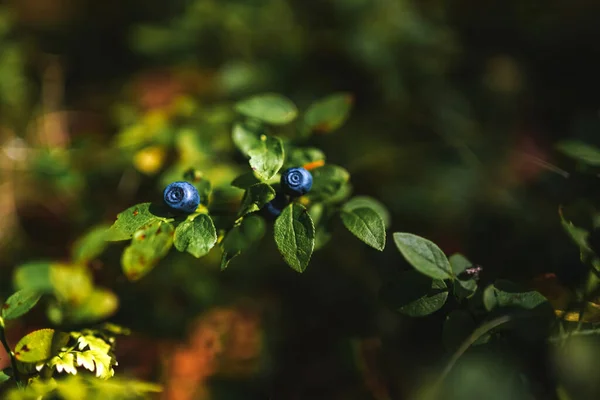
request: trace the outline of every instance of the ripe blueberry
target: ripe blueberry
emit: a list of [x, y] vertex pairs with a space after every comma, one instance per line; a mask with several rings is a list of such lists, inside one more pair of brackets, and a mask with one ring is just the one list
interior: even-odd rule
[[185, 213], [192, 213], [196, 210], [200, 203], [200, 197], [196, 188], [190, 183], [183, 181], [177, 181], [168, 185], [163, 192], [163, 197], [165, 204], [173, 210]]
[[313, 178], [311, 173], [303, 167], [296, 167], [294, 168], [290, 168], [283, 172], [281, 179], [281, 187], [284, 193], [285, 193], [292, 197], [299, 197], [309, 192], [313, 183]]

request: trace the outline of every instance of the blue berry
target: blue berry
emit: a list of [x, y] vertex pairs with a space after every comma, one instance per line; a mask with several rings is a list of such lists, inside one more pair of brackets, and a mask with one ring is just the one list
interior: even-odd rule
[[170, 184], [166, 187], [163, 193], [163, 197], [165, 204], [173, 210], [185, 213], [192, 213], [196, 210], [200, 203], [200, 197], [196, 188], [190, 183], [183, 181], [178, 181]]
[[292, 197], [299, 197], [309, 192], [312, 187], [313, 181], [312, 174], [304, 168], [298, 167], [290, 168], [283, 172], [281, 179], [281, 189], [287, 194]]
[[281, 195], [277, 195], [277, 197], [265, 205], [262, 210], [267, 217], [274, 218], [278, 217], [289, 202], [287, 200], [285, 196]]

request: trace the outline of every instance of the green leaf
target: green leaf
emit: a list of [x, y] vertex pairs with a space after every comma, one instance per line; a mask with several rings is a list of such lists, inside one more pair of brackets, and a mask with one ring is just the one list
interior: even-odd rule
[[26, 289], [25, 290], [21, 290], [15, 293], [8, 298], [2, 308], [2, 318], [5, 320], [15, 319], [25, 314], [37, 304], [42, 295], [40, 292]]
[[51, 262], [47, 261], [38, 261], [36, 262], [30, 262], [17, 267], [13, 276], [13, 281], [14, 287], [18, 290], [28, 289], [45, 293], [50, 293], [54, 289], [50, 278]]
[[386, 234], [384, 221], [376, 211], [371, 208], [365, 207], [361, 207], [350, 210], [352, 211], [342, 211], [340, 215], [343, 223], [350, 232], [365, 243], [377, 250], [381, 251], [385, 248], [386, 238]]
[[249, 215], [244, 217], [239, 225], [233, 227], [226, 235], [221, 245], [223, 252], [221, 263], [221, 270], [224, 270], [232, 259], [250, 248], [265, 235], [265, 223], [263, 219], [255, 215]]
[[567, 140], [558, 143], [556, 147], [560, 151], [566, 155], [585, 164], [593, 166], [600, 166], [600, 148], [591, 145], [578, 140]]
[[87, 298], [93, 289], [93, 283], [91, 274], [87, 267], [81, 265], [59, 264], [52, 264], [50, 271], [50, 280], [53, 288], [53, 292], [58, 300], [72, 306], [76, 306], [83, 303]]
[[386, 228], [390, 226], [391, 222], [391, 217], [389, 212], [385, 206], [380, 202], [372, 197], [366, 196], [355, 196], [347, 201], [343, 206], [343, 210], [351, 211], [357, 208], [366, 207], [370, 208], [377, 212], [381, 218], [384, 222]]
[[347, 183], [350, 177], [349, 173], [344, 168], [331, 164], [327, 164], [311, 171], [313, 178], [313, 185], [311, 190], [306, 196], [314, 202], [327, 201], [338, 196], [340, 192], [344, 191]]
[[12, 378], [11, 377], [11, 376], [6, 373], [7, 372], [1, 371], [0, 372], [0, 385], [2, 385], [2, 384]]
[[313, 103], [307, 110], [304, 117], [305, 128], [307, 132], [327, 133], [335, 130], [342, 126], [348, 117], [353, 103], [353, 96], [348, 93], [337, 93], [326, 97]]
[[130, 239], [134, 233], [150, 223], [158, 221], [161, 218], [154, 214], [150, 211], [152, 204], [150, 203], [142, 203], [137, 205], [133, 206], [118, 214], [116, 220], [107, 233], [107, 240], [112, 241], [117, 241]]
[[407, 261], [418, 271], [434, 279], [454, 279], [453, 273], [449, 261], [439, 247], [432, 242], [424, 238], [408, 233], [402, 233], [398, 232], [393, 235], [395, 243], [397, 247]]
[[235, 178], [231, 183], [232, 186], [245, 190], [246, 190], [251, 186], [261, 182], [255, 175], [254, 172], [247, 172]]
[[212, 219], [207, 214], [200, 214], [193, 219], [182, 222], [175, 230], [174, 244], [176, 249], [180, 251], [186, 251], [195, 257], [199, 258], [207, 254], [213, 248], [217, 241], [217, 233]]
[[269, 185], [265, 183], [259, 183], [249, 187], [246, 191], [237, 217], [241, 217], [245, 215], [259, 210], [266, 204], [275, 198], [275, 190]]
[[459, 253], [456, 253], [448, 258], [454, 274], [457, 278], [454, 282], [454, 290], [455, 294], [459, 299], [472, 297], [476, 291], [478, 286], [476, 280], [472, 278], [464, 280], [457, 277], [468, 268], [473, 267], [473, 263], [470, 261], [463, 255]]
[[103, 252], [107, 245], [106, 239], [109, 237], [107, 232], [110, 227], [111, 226], [104, 224], [95, 227], [88, 231], [86, 234], [76, 241], [71, 252], [72, 256], [72, 260], [76, 263], [87, 263], [97, 257]]
[[141, 278], [151, 271], [155, 266], [169, 251], [173, 243], [174, 228], [170, 223], [166, 223], [162, 221], [154, 221], [134, 233], [132, 242], [124, 251], [121, 259], [124, 273], [129, 280], [137, 280]]
[[326, 158], [324, 153], [320, 150], [316, 148], [306, 147], [291, 147], [291, 145], [289, 149], [286, 143], [286, 159], [284, 164], [286, 168], [293, 167], [301, 167], [307, 164], [313, 163], [317, 161], [322, 161], [324, 162]]
[[404, 272], [400, 275], [399, 279], [386, 283], [382, 290], [382, 296], [393, 308], [405, 315], [416, 317], [428, 315], [440, 309], [446, 302], [448, 295], [448, 290], [444, 281], [435, 279], [433, 280], [413, 270]]
[[58, 353], [62, 347], [66, 345], [69, 339], [69, 335], [52, 329], [40, 329], [32, 332], [22, 338], [15, 347], [14, 351], [16, 360], [26, 363], [35, 363], [47, 360]]
[[87, 323], [99, 321], [109, 317], [115, 313], [118, 308], [119, 303], [118, 298], [112, 291], [102, 288], [95, 288], [84, 303], [77, 307], [71, 310], [68, 316], [69, 321], [73, 323]]
[[306, 268], [309, 262], [315, 246], [315, 228], [312, 220], [305, 207], [297, 203], [290, 203], [277, 218], [274, 225], [274, 235], [276, 244], [286, 263], [296, 271], [302, 273]]
[[241, 114], [275, 125], [281, 125], [286, 124], [292, 121], [296, 118], [298, 112], [296, 107], [290, 100], [283, 96], [276, 94], [267, 93], [256, 95], [241, 101], [235, 104], [235, 110]]
[[530, 310], [535, 308], [542, 304], [546, 303], [547, 299], [540, 293], [536, 291], [523, 291], [514, 284], [510, 282], [502, 280], [498, 280], [495, 284], [489, 286], [484, 290], [483, 297], [483, 302], [486, 310], [490, 311], [498, 307], [518, 307]]
[[250, 157], [249, 163], [253, 171], [263, 180], [268, 180], [277, 174], [283, 165], [284, 157], [284, 152], [283, 145], [280, 139], [276, 137], [262, 135], [259, 144], [251, 149], [248, 153]]
[[565, 219], [561, 211], [559, 211], [561, 222], [563, 228], [572, 240], [580, 249], [583, 254], [589, 254], [593, 252], [591, 248], [588, 243], [589, 233], [587, 230], [574, 226], [573, 223]]
[[260, 145], [260, 137], [265, 133], [264, 129], [260, 129], [260, 127], [256, 127], [252, 126], [247, 122], [243, 123], [239, 122], [233, 125], [232, 134], [232, 139], [235, 145], [243, 154], [248, 156], [250, 151], [254, 148]]

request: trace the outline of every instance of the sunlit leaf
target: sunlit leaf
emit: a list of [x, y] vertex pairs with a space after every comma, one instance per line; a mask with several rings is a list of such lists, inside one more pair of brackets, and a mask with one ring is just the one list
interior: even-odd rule
[[22, 338], [15, 347], [14, 351], [16, 359], [22, 362], [29, 363], [34, 363], [47, 360], [58, 353], [63, 346], [65, 346], [69, 339], [69, 335], [52, 329], [41, 329], [30, 333]]
[[17, 292], [10, 296], [2, 307], [1, 315], [4, 320], [8, 320], [15, 319], [25, 314], [36, 305], [41, 297], [41, 293], [37, 291], [26, 289]]
[[253, 96], [243, 100], [235, 104], [236, 111], [246, 116], [255, 118], [268, 123], [276, 125], [281, 125], [286, 124], [292, 121], [296, 118], [298, 112], [296, 107], [290, 100], [283, 96], [276, 94], [266, 93]]
[[434, 279], [454, 279], [453, 273], [448, 259], [438, 246], [426, 239], [410, 233], [398, 233], [393, 234], [395, 243], [399, 250], [410, 264], [418, 271]]

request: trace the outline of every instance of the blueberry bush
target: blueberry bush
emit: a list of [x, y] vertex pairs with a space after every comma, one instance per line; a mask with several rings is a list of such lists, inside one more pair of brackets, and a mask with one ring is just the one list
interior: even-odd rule
[[0, 304], [0, 397], [10, 399], [333, 399], [364, 400], [597, 399], [600, 346], [600, 214], [598, 210], [600, 147], [593, 56], [598, 37], [597, 6], [578, 1], [568, 5], [552, 0], [546, 10], [520, 2], [495, 3], [397, 0], [231, 1], [196, 0], [107, 2], [23, 1], [0, 6]]

